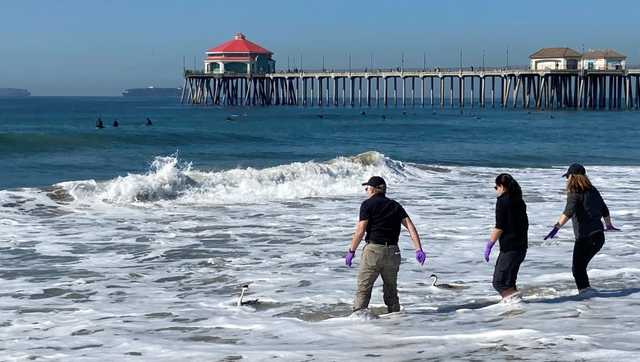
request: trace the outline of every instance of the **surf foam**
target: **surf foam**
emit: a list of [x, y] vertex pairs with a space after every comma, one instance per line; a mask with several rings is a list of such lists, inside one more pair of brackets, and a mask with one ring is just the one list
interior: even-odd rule
[[398, 183], [408, 177], [424, 171], [389, 158], [378, 152], [370, 151], [356, 156], [348, 157], [340, 157], [324, 162], [301, 162], [261, 169], [249, 168], [220, 171], [204, 171], [193, 169], [191, 164], [183, 162], [175, 155], [171, 156], [156, 157], [151, 164], [149, 171], [144, 174], [132, 174], [102, 182], [92, 180], [65, 182], [55, 185], [63, 188], [77, 201], [98, 201], [121, 204], [132, 203], [136, 204], [176, 199], [180, 202], [207, 204], [249, 203], [322, 197], [333, 197], [353, 194], [362, 188], [361, 183], [373, 175], [384, 176], [390, 183]]

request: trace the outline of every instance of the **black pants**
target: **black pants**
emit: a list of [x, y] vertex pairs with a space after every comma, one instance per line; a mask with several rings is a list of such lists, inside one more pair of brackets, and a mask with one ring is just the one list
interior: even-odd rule
[[573, 251], [573, 256], [572, 271], [578, 290], [581, 290], [590, 286], [589, 279], [586, 271], [588, 264], [591, 260], [601, 249], [605, 241], [604, 232], [598, 232], [589, 237], [576, 240]]
[[505, 252], [501, 251], [499, 255], [495, 266], [493, 278], [493, 286], [496, 291], [500, 292], [512, 288], [517, 289], [516, 286], [517, 275], [521, 264], [524, 260], [526, 255], [526, 249], [520, 250], [507, 251]]

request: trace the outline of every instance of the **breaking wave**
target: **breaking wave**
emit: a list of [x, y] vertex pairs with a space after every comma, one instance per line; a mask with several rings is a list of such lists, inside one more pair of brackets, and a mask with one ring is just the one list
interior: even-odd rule
[[63, 189], [76, 201], [87, 201], [98, 200], [110, 203], [139, 203], [158, 202], [166, 200], [177, 200], [181, 202], [214, 204], [249, 203], [317, 197], [332, 197], [349, 195], [361, 190], [361, 183], [374, 174], [383, 176], [391, 183], [395, 183], [419, 173], [424, 172], [416, 167], [389, 158], [378, 152], [370, 151], [355, 156], [347, 157], [340, 157], [324, 162], [299, 162], [262, 169], [249, 168], [207, 172], [194, 169], [191, 164], [181, 161], [176, 155], [156, 157], [146, 174], [131, 174], [103, 182], [93, 180], [65, 182], [54, 185]]

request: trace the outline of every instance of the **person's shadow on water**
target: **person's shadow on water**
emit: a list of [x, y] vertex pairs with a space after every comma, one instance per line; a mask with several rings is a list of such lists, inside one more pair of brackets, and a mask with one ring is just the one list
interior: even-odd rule
[[[640, 288], [627, 288], [618, 290], [601, 290], [595, 291], [586, 295], [580, 295], [580, 294], [550, 298], [538, 297], [525, 297], [521, 302], [525, 304], [533, 304], [537, 303], [554, 304], [569, 302], [581, 301], [594, 298], [615, 298], [628, 296], [640, 292]], [[434, 308], [422, 309], [407, 312], [410, 314], [443, 314], [451, 313], [462, 310], [474, 310], [481, 309], [501, 303], [499, 298], [485, 299], [481, 298], [471, 300], [460, 304], [440, 305]]]

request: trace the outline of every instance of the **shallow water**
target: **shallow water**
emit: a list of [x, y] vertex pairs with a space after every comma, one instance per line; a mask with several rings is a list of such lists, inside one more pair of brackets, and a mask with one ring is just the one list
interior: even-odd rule
[[[639, 212], [635, 197], [640, 191], [640, 166], [590, 166], [589, 173], [609, 204], [620, 233], [608, 233], [606, 245], [590, 264], [592, 283], [601, 293], [589, 299], [577, 298], [570, 269], [572, 234], [570, 226], [560, 231], [558, 239], [544, 243], [542, 239], [563, 208], [561, 168], [500, 168], [469, 166], [431, 166], [394, 160], [375, 151], [357, 156], [287, 164], [264, 169], [229, 169], [221, 172], [198, 169], [174, 157], [157, 157], [147, 172], [104, 180], [68, 181], [46, 188], [25, 188], [0, 191], [0, 348], [5, 359], [110, 360], [142, 358], [172, 361], [203, 360], [353, 360], [376, 357], [386, 360], [526, 359], [535, 360], [633, 360], [639, 351], [640, 259], [638, 255]], [[357, 268], [345, 268], [343, 258], [364, 192], [359, 184], [372, 174], [385, 176], [390, 186], [390, 196], [403, 203], [420, 231], [428, 258], [423, 268], [415, 262], [406, 231], [401, 236], [403, 260], [398, 281], [403, 312], [376, 319], [367, 315], [349, 316]], [[500, 304], [491, 286], [492, 265], [484, 262], [481, 254], [493, 221], [493, 177], [503, 171], [511, 172], [521, 183], [528, 205], [530, 224], [530, 248], [518, 280], [525, 300], [518, 304]], [[258, 306], [235, 307], [242, 284], [250, 284], [248, 299], [260, 299]], [[466, 289], [445, 290], [432, 287], [428, 275], [437, 273], [440, 282], [462, 284]], [[374, 313], [384, 312], [380, 282], [371, 299]]]

